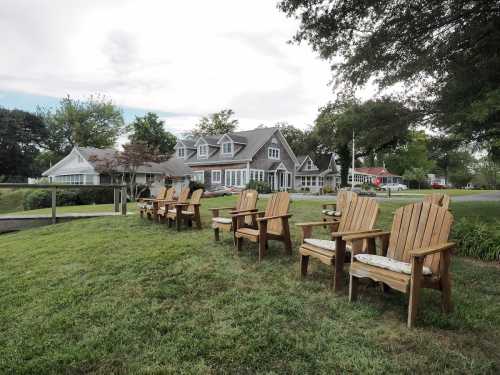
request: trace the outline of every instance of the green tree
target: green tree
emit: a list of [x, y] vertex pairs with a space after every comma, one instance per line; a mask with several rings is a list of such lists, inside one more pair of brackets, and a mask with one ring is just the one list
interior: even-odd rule
[[31, 176], [35, 176], [39, 174], [34, 162], [40, 151], [40, 146], [45, 142], [47, 135], [47, 130], [41, 118], [33, 114], [19, 110], [11, 110], [0, 108], [0, 174], [4, 180], [21, 179]]
[[404, 174], [403, 175], [403, 179], [412, 182], [416, 182], [418, 185], [418, 189], [420, 189], [422, 184], [426, 181], [427, 177], [426, 171], [422, 168], [411, 168], [407, 170], [406, 170]]
[[236, 131], [238, 124], [238, 119], [231, 119], [234, 115], [234, 111], [231, 109], [225, 109], [218, 112], [214, 113], [208, 116], [204, 116], [197, 124], [195, 128], [191, 133], [193, 137], [204, 135], [219, 135], [229, 133]]
[[393, 173], [401, 175], [406, 171], [412, 168], [420, 168], [427, 172], [429, 172], [435, 167], [435, 161], [430, 159], [428, 149], [428, 137], [424, 131], [410, 131], [408, 142], [397, 147], [380, 157], [385, 163], [387, 168]]
[[176, 137], [171, 133], [165, 130], [164, 125], [164, 121], [160, 120], [157, 114], [149, 112], [142, 117], [136, 117], [134, 121], [130, 124], [129, 128], [132, 133], [129, 138], [131, 143], [143, 142], [150, 147], [156, 149], [162, 154], [169, 154], [173, 153], [176, 142]]
[[337, 103], [331, 103], [321, 109], [313, 131], [317, 140], [321, 142], [318, 147], [337, 152], [341, 168], [341, 182], [343, 186], [347, 185], [348, 169], [352, 162], [351, 143], [354, 130], [356, 143], [355, 152], [355, 159], [361, 158], [374, 159], [378, 153], [387, 151], [406, 143], [409, 129], [417, 119], [416, 114], [399, 102], [388, 98], [374, 99], [360, 104], [353, 101], [345, 101]]
[[124, 129], [124, 122], [121, 110], [116, 107], [111, 101], [102, 96], [91, 96], [87, 101], [82, 101], [73, 99], [68, 96], [60, 101], [59, 107], [53, 112], [50, 110], [39, 110], [48, 129], [49, 134], [46, 143], [46, 148], [58, 155], [66, 155], [75, 145], [84, 146], [90, 146], [98, 148], [112, 147]]
[[474, 177], [474, 182], [480, 186], [491, 189], [496, 189], [500, 188], [500, 163], [495, 161], [490, 157], [483, 157], [479, 162], [476, 169], [477, 174], [475, 178]]
[[435, 1], [423, 0], [378, 0], [368, 1], [346, 0], [280, 0], [279, 7], [289, 16], [294, 16], [300, 20], [300, 27], [294, 38], [297, 42], [306, 41], [325, 59], [332, 61], [332, 71], [338, 82], [354, 87], [363, 86], [372, 79], [382, 87], [389, 87], [397, 83], [403, 83], [409, 86], [422, 88], [418, 102], [428, 115], [428, 119], [448, 133], [477, 142], [488, 149], [493, 156], [500, 158], [500, 88], [500, 43], [500, 1], [452, 0]]

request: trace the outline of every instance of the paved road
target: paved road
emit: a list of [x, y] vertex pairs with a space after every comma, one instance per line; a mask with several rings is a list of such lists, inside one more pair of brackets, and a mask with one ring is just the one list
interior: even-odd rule
[[[481, 194], [472, 195], [452, 196], [451, 198], [453, 202], [466, 202], [489, 201], [500, 201], [500, 190]], [[290, 196], [292, 200], [319, 200], [323, 201], [328, 200], [335, 200], [335, 196], [322, 196], [306, 194], [296, 193], [291, 193]], [[380, 195], [376, 197], [378, 201], [418, 201], [422, 199], [424, 195], [421, 197], [400, 197], [402, 196], [388, 198]], [[261, 194], [260, 196], [264, 197], [268, 197], [270, 194]]]

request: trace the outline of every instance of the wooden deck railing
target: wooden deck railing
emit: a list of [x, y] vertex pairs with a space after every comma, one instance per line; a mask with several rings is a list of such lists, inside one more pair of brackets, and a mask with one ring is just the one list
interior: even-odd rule
[[52, 223], [55, 224], [57, 220], [56, 210], [57, 204], [57, 190], [72, 189], [108, 188], [113, 189], [114, 195], [113, 193], [114, 202], [113, 207], [115, 213], [121, 212], [122, 216], [127, 214], [127, 200], [126, 185], [110, 184], [96, 185], [74, 184], [38, 184], [16, 183], [0, 183], [0, 188], [15, 189], [24, 188], [35, 189], [50, 190], [52, 194], [51, 198], [52, 216]]

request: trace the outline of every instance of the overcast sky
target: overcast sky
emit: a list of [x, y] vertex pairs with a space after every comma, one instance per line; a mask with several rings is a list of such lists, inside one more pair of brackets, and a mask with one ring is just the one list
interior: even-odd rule
[[0, 106], [3, 100], [31, 106], [42, 98], [70, 96], [81, 98], [97, 92], [104, 94], [122, 107], [157, 111], [165, 119], [168, 129], [177, 133], [190, 129], [200, 117], [224, 108], [232, 108], [240, 122], [240, 129], [249, 129], [261, 124], [272, 125], [278, 121], [285, 121], [302, 128], [313, 123], [319, 107], [333, 98], [329, 65], [318, 58], [308, 45], [286, 44], [297, 29], [297, 21], [288, 18], [276, 8], [275, 0], [194, 0], [190, 1], [150, 0], [2, 0], [0, 11], [0, 32], [2, 36], [2, 57], [0, 61]]

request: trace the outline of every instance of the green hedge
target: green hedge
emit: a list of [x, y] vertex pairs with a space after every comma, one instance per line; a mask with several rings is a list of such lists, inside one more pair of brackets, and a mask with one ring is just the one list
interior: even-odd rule
[[267, 183], [262, 181], [250, 180], [246, 186], [247, 189], [253, 189], [262, 194], [267, 194], [272, 192], [271, 186]]
[[457, 254], [460, 255], [473, 257], [488, 261], [500, 261], [500, 236], [493, 231], [490, 225], [477, 221], [473, 221], [463, 218], [454, 224], [452, 237], [457, 243]]
[[[113, 190], [108, 188], [88, 188], [84, 189], [64, 190], [57, 190], [57, 206], [87, 205], [90, 204], [102, 204], [113, 203]], [[25, 194], [24, 199], [23, 206], [25, 210], [30, 210], [34, 209], [51, 207], [51, 190], [45, 190], [33, 189]]]

